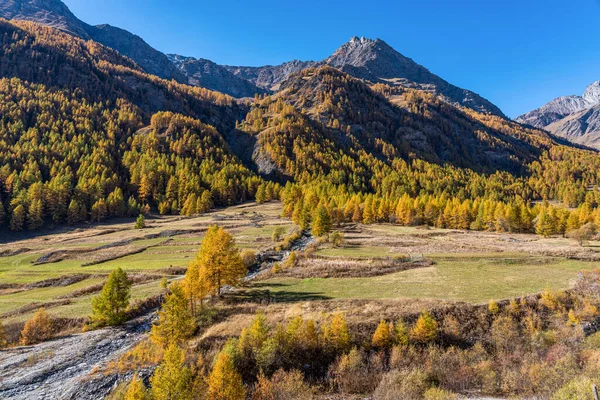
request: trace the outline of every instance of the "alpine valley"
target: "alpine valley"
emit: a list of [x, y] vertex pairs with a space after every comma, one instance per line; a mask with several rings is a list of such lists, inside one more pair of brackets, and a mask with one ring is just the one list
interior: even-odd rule
[[0, 0], [0, 349], [0, 398], [23, 399], [329, 399], [592, 398], [592, 384], [600, 384], [600, 293], [598, 289], [600, 249], [600, 81], [590, 85], [582, 96], [564, 96], [513, 120], [480, 94], [455, 86], [380, 40], [354, 36], [322, 61], [293, 61], [259, 67], [220, 65], [208, 59], [159, 52], [133, 33], [107, 24], [92, 26], [78, 19], [61, 0]]

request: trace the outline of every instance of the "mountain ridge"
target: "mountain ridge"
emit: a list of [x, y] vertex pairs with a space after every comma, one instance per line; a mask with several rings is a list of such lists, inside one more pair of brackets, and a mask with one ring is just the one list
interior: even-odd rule
[[582, 95], [561, 96], [547, 103], [541, 107], [520, 116], [514, 119], [518, 122], [539, 128], [545, 129], [555, 135], [566, 139], [574, 143], [589, 146], [600, 149], [600, 81], [596, 81], [586, 87]]

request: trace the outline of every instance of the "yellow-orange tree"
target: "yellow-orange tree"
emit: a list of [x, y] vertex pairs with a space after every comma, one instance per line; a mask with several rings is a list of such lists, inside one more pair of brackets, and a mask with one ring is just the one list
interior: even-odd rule
[[199, 267], [199, 279], [205, 282], [209, 292], [220, 297], [221, 290], [225, 285], [236, 286], [247, 273], [247, 268], [241, 258], [233, 237], [222, 228], [215, 226], [211, 226], [207, 232], [197, 255], [197, 260]]

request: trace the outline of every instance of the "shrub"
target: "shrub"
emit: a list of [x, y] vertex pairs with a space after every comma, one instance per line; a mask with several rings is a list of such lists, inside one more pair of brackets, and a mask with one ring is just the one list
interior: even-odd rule
[[449, 391], [444, 390], [439, 388], [431, 388], [424, 393], [423, 398], [425, 400], [454, 400], [458, 399], [457, 395]]
[[285, 228], [280, 226], [279, 226], [275, 228], [272, 234], [272, 241], [274, 242], [278, 242], [282, 239], [281, 238], [285, 232]]
[[245, 249], [241, 251], [240, 256], [244, 265], [248, 268], [252, 267], [257, 261], [256, 253], [254, 250], [250, 249]]
[[494, 315], [498, 314], [500, 310], [499, 306], [494, 300], [490, 300], [489, 304], [488, 305], [488, 312], [493, 315]]
[[41, 342], [50, 339], [53, 333], [53, 324], [51, 318], [46, 312], [44, 308], [40, 308], [31, 319], [27, 321], [21, 333], [21, 341], [23, 345], [29, 345]]
[[364, 394], [371, 393], [378, 384], [380, 377], [378, 373], [382, 368], [375, 365], [371, 366], [365, 359], [365, 354], [360, 350], [353, 348], [349, 353], [341, 356], [338, 359], [330, 368], [329, 375], [331, 376], [336, 389], [345, 394]]
[[6, 347], [8, 343], [8, 342], [6, 334], [4, 327], [1, 321], [0, 322], [0, 349], [2, 349]]
[[302, 373], [297, 370], [287, 372], [281, 369], [274, 373], [272, 377], [268, 380], [262, 373], [258, 376], [258, 380], [251, 400], [310, 400], [314, 397], [311, 389], [308, 384], [304, 381]]
[[592, 389], [593, 382], [589, 378], [585, 377], [579, 377], [572, 380], [557, 391], [556, 391], [552, 397], [552, 400], [594, 400]]
[[343, 245], [344, 241], [344, 234], [338, 231], [334, 231], [329, 235], [329, 239], [333, 247], [340, 247]]
[[396, 370], [392, 371], [384, 375], [381, 381], [374, 392], [374, 400], [395, 400], [399, 399], [412, 400], [422, 399], [424, 394], [427, 390], [428, 385], [426, 373], [418, 369], [414, 369], [409, 371], [403, 370], [402, 371]]
[[145, 228], [145, 218], [143, 214], [140, 214], [137, 218], [135, 222], [135, 229], [141, 229]]

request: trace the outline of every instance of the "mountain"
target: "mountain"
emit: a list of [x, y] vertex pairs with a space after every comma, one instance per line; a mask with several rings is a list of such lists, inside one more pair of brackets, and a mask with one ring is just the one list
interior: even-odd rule
[[142, 38], [127, 31], [107, 24], [89, 27], [88, 33], [92, 39], [116, 50], [120, 53], [132, 59], [145, 71], [150, 74], [167, 79], [174, 79], [179, 82], [183, 83], [186, 79], [169, 60], [167, 56], [148, 45]]
[[237, 66], [223, 66], [235, 75], [241, 78], [251, 82], [258, 87], [274, 91], [278, 90], [281, 83], [289, 78], [293, 74], [318, 65], [318, 63], [311, 61], [304, 61], [295, 60], [275, 66], [249, 67]]
[[198, 59], [172, 54], [166, 55], [169, 59], [187, 79], [187, 83], [191, 85], [204, 87], [230, 95], [237, 98], [252, 97], [256, 94], [263, 94], [267, 92], [265, 88], [256, 86], [249, 80], [238, 77], [226, 68], [206, 59]]
[[382, 162], [389, 169], [396, 158], [408, 160], [417, 159], [440, 165], [451, 165], [483, 172], [506, 171], [516, 174], [523, 174], [525, 164], [539, 159], [543, 151], [553, 146], [553, 141], [541, 130], [528, 129], [500, 117], [473, 112], [467, 113], [433, 95], [418, 90], [383, 84], [373, 89], [363, 81], [331, 67], [322, 66], [291, 75], [281, 86], [280, 91], [254, 108], [241, 125], [241, 130], [250, 134], [257, 141], [254, 149], [246, 145], [260, 173], [300, 180], [307, 176], [330, 177], [331, 181], [346, 185], [356, 185], [356, 191], [370, 186], [373, 176], [384, 175], [380, 170]]
[[516, 118], [517, 122], [545, 129], [554, 134], [575, 143], [600, 148], [600, 80], [588, 86], [583, 95], [563, 96], [555, 99], [541, 107]]
[[57, 28], [86, 40], [92, 39], [118, 51], [123, 55], [129, 57], [147, 72], [165, 79], [173, 79], [184, 83], [185, 79], [163, 53], [156, 50], [149, 45], [140, 37], [122, 29], [106, 25], [91, 26], [80, 20], [75, 16], [61, 0], [3, 0], [0, 6], [0, 17], [7, 19], [26, 20]]
[[504, 116], [500, 109], [492, 103], [473, 92], [454, 86], [398, 52], [382, 40], [353, 37], [350, 41], [344, 44], [329, 57], [319, 62], [294, 60], [277, 66], [247, 67], [224, 66], [230, 71], [237, 76], [251, 82], [257, 86], [276, 91], [282, 83], [293, 74], [308, 68], [328, 65], [339, 69], [357, 78], [374, 83], [385, 83], [423, 90], [439, 96], [450, 103], [470, 108], [480, 112], [489, 113], [500, 116]]
[[500, 116], [504, 116], [500, 109], [487, 100], [475, 93], [468, 90], [459, 88], [449, 83], [415, 62], [399, 53], [382, 40], [378, 39], [373, 40], [364, 38], [353, 37], [349, 42], [343, 45], [332, 55], [326, 59], [323, 63], [337, 68], [353, 76], [373, 82], [386, 82], [403, 86], [424, 90], [440, 96], [448, 102], [470, 108], [480, 112], [489, 113]]
[[3, 0], [0, 4], [0, 17], [7, 19], [27, 20], [60, 29], [85, 39], [90, 39], [88, 31], [90, 26], [79, 20], [68, 8], [61, 0]]

